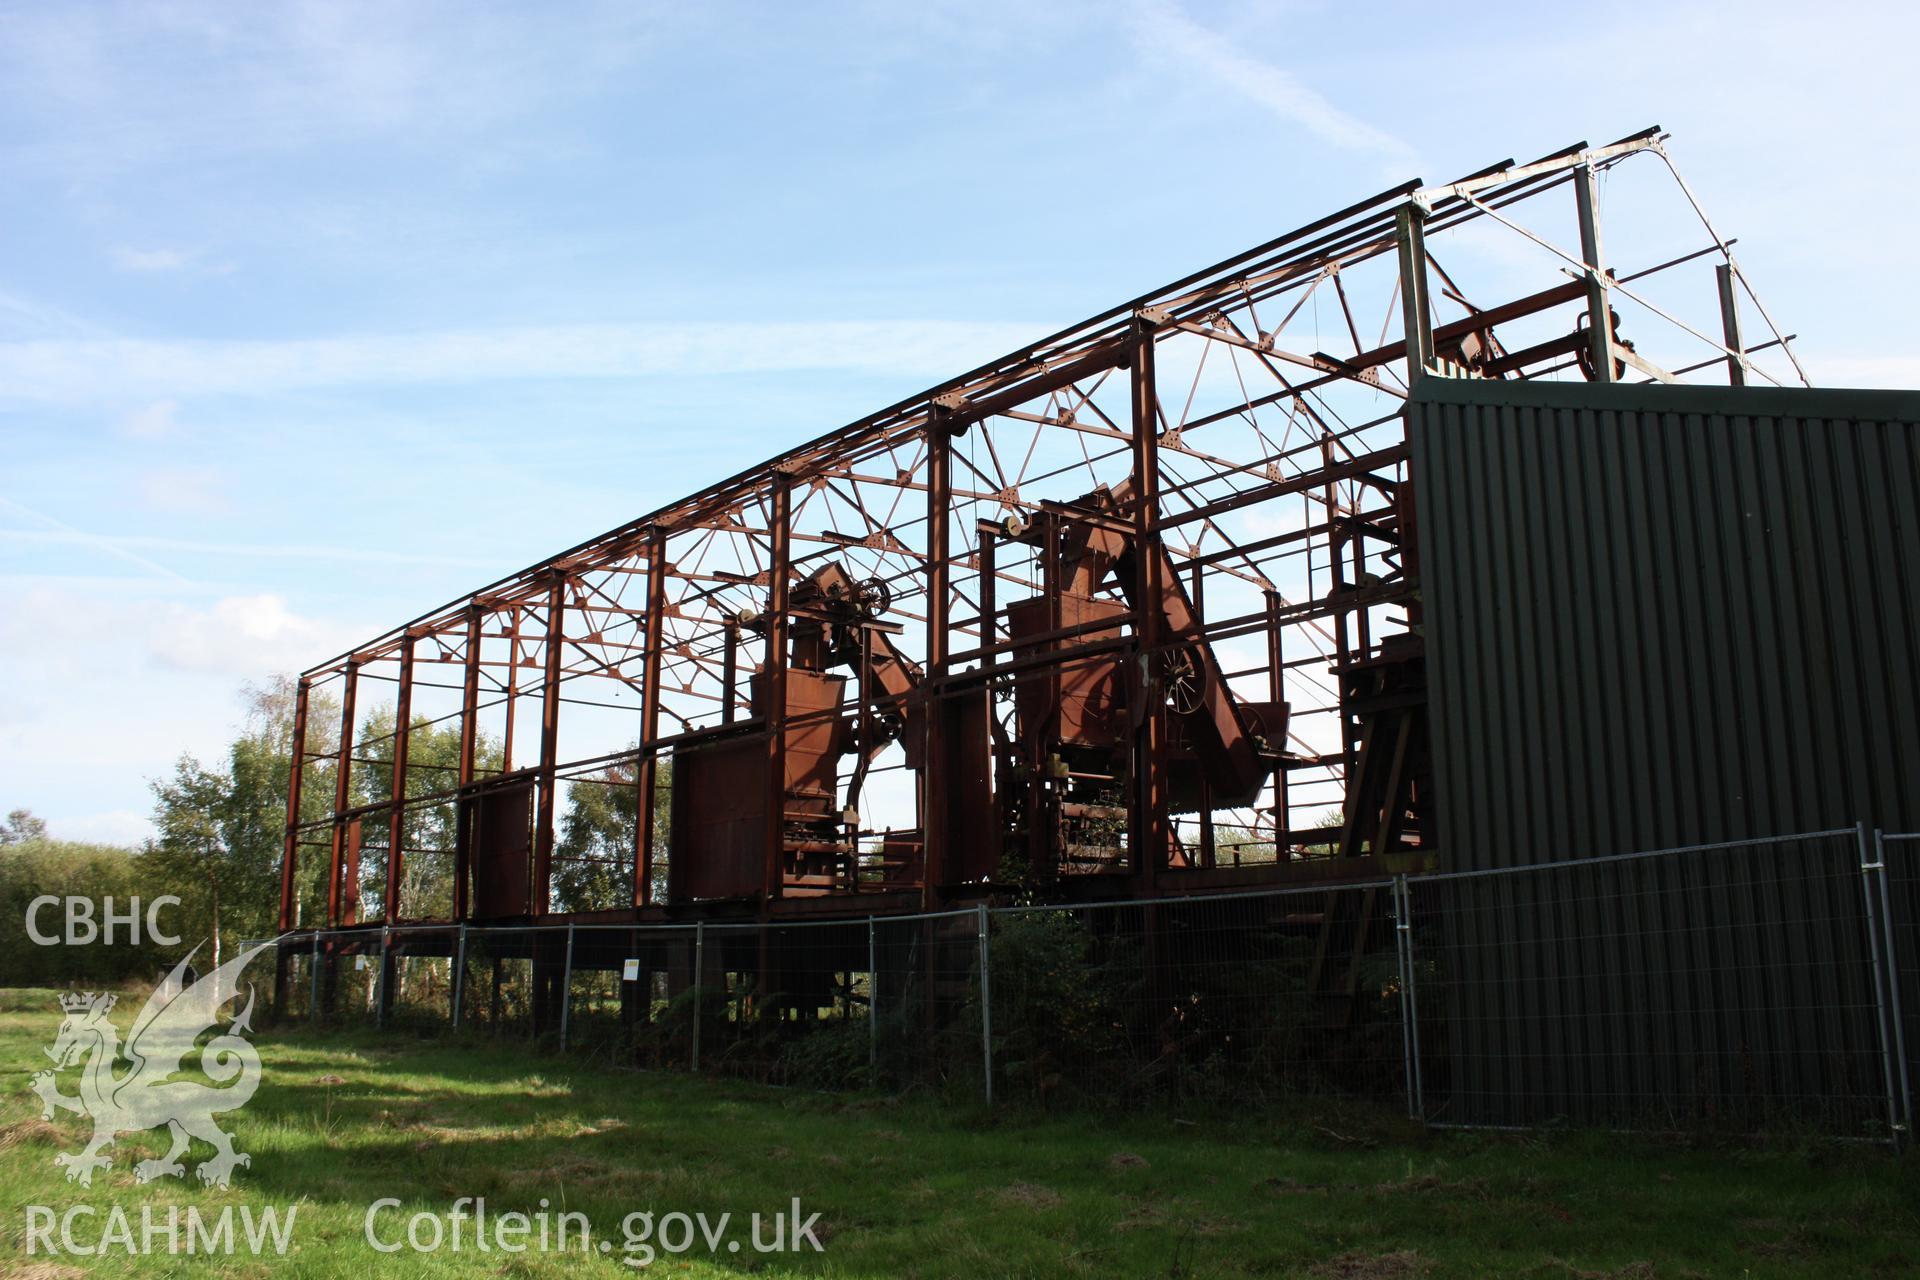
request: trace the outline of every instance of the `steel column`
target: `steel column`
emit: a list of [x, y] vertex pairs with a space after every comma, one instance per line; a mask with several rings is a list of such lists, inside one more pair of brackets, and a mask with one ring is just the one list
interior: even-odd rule
[[1164, 640], [1160, 605], [1171, 585], [1163, 582], [1159, 521], [1159, 411], [1155, 374], [1155, 331], [1159, 317], [1143, 312], [1135, 317], [1131, 377], [1131, 431], [1133, 490], [1133, 564], [1137, 617], [1138, 684], [1141, 704], [1136, 710], [1129, 844], [1129, 858], [1136, 892], [1149, 893], [1169, 851], [1164, 713], [1161, 705], [1160, 670]]
[[352, 752], [355, 724], [358, 663], [350, 658], [344, 667], [340, 737], [336, 772], [329, 863], [329, 878], [327, 900], [327, 921], [330, 928], [340, 925], [342, 889], [342, 865], [348, 820], [342, 816], [349, 806]]
[[291, 770], [289, 780], [282, 865], [278, 928], [283, 933], [294, 928], [296, 915], [298, 830], [300, 818], [310, 686], [307, 678], [301, 677], [296, 686], [291, 748]]
[[563, 571], [553, 571], [547, 595], [540, 752], [538, 770], [538, 806], [536, 818], [531, 914], [537, 917], [549, 914], [551, 869], [556, 803], [559, 694], [564, 636], [564, 593], [566, 581]]
[[410, 632], [402, 639], [399, 682], [396, 697], [394, 740], [389, 794], [388, 843], [383, 918], [389, 926], [399, 918], [399, 896], [402, 872], [406, 790], [409, 765], [411, 726], [411, 698], [417, 637]]
[[763, 903], [782, 897], [785, 863], [785, 727], [787, 707], [787, 653], [790, 562], [791, 475], [777, 470], [771, 475], [769, 583], [762, 716], [767, 733], [768, 768], [763, 876]]
[[937, 404], [930, 407], [926, 431], [927, 461], [927, 584], [926, 653], [923, 726], [925, 767], [921, 771], [922, 909], [933, 909], [940, 899], [946, 879], [951, 818], [946, 805], [946, 787], [939, 689], [948, 669], [948, 629], [950, 600], [949, 527], [950, 523], [952, 408]]
[[[1264, 592], [1269, 672], [1269, 699], [1276, 704], [1284, 703], [1286, 698], [1283, 631], [1279, 615], [1283, 602], [1279, 591], [1270, 589]], [[1272, 776], [1275, 826], [1275, 852], [1277, 860], [1286, 861], [1291, 826], [1288, 770], [1284, 759], [1275, 759]], [[1270, 744], [1278, 755], [1286, 750], [1286, 732], [1283, 727], [1280, 741]]]
[[1744, 386], [1747, 382], [1747, 363], [1741, 328], [1737, 297], [1737, 272], [1731, 263], [1716, 264], [1716, 279], [1721, 312], [1724, 344], [1728, 350], [1727, 363], [1730, 386]]
[[1586, 268], [1586, 281], [1589, 316], [1589, 349], [1594, 368], [1594, 380], [1603, 383], [1615, 382], [1613, 331], [1609, 292], [1609, 280], [1603, 259], [1594, 167], [1590, 163], [1577, 166], [1573, 174], [1582, 258]]
[[653, 845], [657, 759], [654, 743], [658, 736], [661, 657], [665, 642], [665, 580], [668, 570], [665, 535], [655, 528], [649, 536], [645, 647], [642, 657], [642, 717], [638, 757], [635, 768], [637, 800], [632, 902], [637, 907], [652, 903]]
[[477, 605], [468, 610], [460, 719], [460, 739], [457, 784], [462, 795], [455, 803], [456, 836], [452, 910], [455, 920], [463, 921], [468, 917], [472, 858], [473, 825], [471, 809], [464, 794], [474, 781], [478, 727], [478, 709], [482, 638], [482, 611]]
[[1410, 391], [1417, 388], [1420, 381], [1433, 372], [1434, 345], [1425, 242], [1426, 208], [1409, 201], [1396, 212], [1399, 269], [1408, 386]]

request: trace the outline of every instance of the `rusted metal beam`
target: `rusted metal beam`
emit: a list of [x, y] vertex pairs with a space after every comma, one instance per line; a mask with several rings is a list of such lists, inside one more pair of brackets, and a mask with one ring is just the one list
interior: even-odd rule
[[[927, 431], [927, 579], [928, 599], [925, 636], [925, 675], [936, 686], [947, 675], [951, 569], [949, 539], [951, 516], [950, 488], [953, 434], [962, 424], [952, 407], [937, 404], [930, 410]], [[939, 696], [929, 691], [921, 721], [925, 736], [922, 757], [928, 766], [921, 770], [922, 890], [925, 907], [931, 911], [939, 901], [947, 881], [951, 817], [947, 805], [947, 766]]]
[[341, 918], [342, 890], [347, 832], [345, 819], [341, 816], [348, 806], [356, 709], [355, 705], [359, 666], [350, 660], [344, 670], [341, 706], [341, 727], [335, 776], [334, 817], [331, 827], [327, 908], [329, 926], [338, 927]]
[[632, 903], [638, 908], [652, 903], [653, 851], [652, 831], [655, 820], [655, 791], [661, 687], [661, 662], [665, 641], [665, 587], [668, 570], [665, 535], [656, 529], [651, 534], [647, 591], [647, 631], [642, 673], [642, 705], [638, 755], [635, 764], [637, 801]]
[[396, 699], [394, 743], [390, 779], [387, 867], [382, 917], [389, 926], [399, 919], [407, 780], [412, 729], [411, 704], [415, 651], [418, 638], [409, 634], [402, 643], [399, 681]]
[[[457, 787], [463, 793], [475, 780], [480, 702], [479, 694], [483, 641], [483, 611], [475, 605], [468, 613], [460, 717], [460, 738]], [[473, 815], [471, 803], [456, 801], [456, 821], [453, 898], [453, 916], [456, 921], [466, 921], [469, 912], [472, 869]]]
[[1595, 166], [1590, 162], [1580, 164], [1574, 168], [1574, 187], [1581, 256], [1584, 263], [1584, 285], [1587, 294], [1590, 377], [1601, 383], [1615, 382], [1615, 350], [1608, 278], [1602, 253]]
[[310, 690], [309, 679], [302, 677], [296, 686], [291, 745], [291, 761], [282, 862], [278, 927], [282, 933], [295, 926], [297, 882], [297, 842], [306, 755], [305, 746]]
[[1129, 860], [1138, 893], [1149, 894], [1168, 855], [1170, 840], [1166, 771], [1165, 726], [1160, 685], [1163, 637], [1159, 608], [1169, 586], [1161, 580], [1166, 559], [1160, 553], [1160, 422], [1155, 363], [1155, 330], [1166, 318], [1150, 310], [1136, 317], [1130, 380], [1134, 571], [1139, 664], [1134, 683], [1140, 691], [1133, 754], [1134, 789], [1130, 806]]
[[531, 907], [534, 917], [549, 914], [552, 858], [555, 834], [561, 659], [564, 643], [565, 575], [557, 571], [552, 576], [546, 603], [545, 664], [542, 687], [541, 735], [537, 779], [538, 792], [535, 825]]
[[766, 621], [766, 652], [761, 689], [764, 702], [757, 710], [767, 730], [767, 786], [762, 899], [763, 907], [781, 898], [784, 890], [786, 766], [785, 753], [790, 575], [791, 473], [777, 472], [771, 474], [769, 500], [771, 538]]

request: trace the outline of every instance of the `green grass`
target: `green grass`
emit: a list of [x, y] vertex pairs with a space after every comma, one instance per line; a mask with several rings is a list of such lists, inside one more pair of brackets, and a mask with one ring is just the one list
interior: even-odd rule
[[[940, 1106], [932, 1100], [826, 1096], [671, 1075], [608, 1072], [511, 1047], [267, 1029], [257, 1036], [266, 1071], [255, 1101], [223, 1121], [254, 1160], [226, 1192], [172, 1179], [137, 1186], [132, 1164], [165, 1149], [159, 1133], [124, 1137], [90, 1191], [65, 1183], [52, 1156], [78, 1147], [84, 1121], [63, 1113], [46, 1125], [26, 1084], [59, 1020], [49, 993], [21, 993], [0, 1007], [0, 1205], [48, 1204], [151, 1205], [299, 1204], [295, 1251], [283, 1260], [146, 1257], [94, 1263], [115, 1275], [633, 1275], [614, 1255], [376, 1254], [361, 1239], [366, 1205], [385, 1196], [444, 1213], [458, 1196], [485, 1195], [493, 1211], [577, 1208], [605, 1235], [630, 1211], [771, 1212], [796, 1195], [821, 1217], [824, 1254], [780, 1257], [681, 1255], [650, 1268], [670, 1275], [801, 1274], [853, 1277], [1148, 1276], [1847, 1276], [1920, 1271], [1920, 1205], [1911, 1160], [1856, 1146], [1697, 1144], [1579, 1134], [1530, 1137], [1422, 1133], [1389, 1115], [1351, 1108], [1241, 1114], [1041, 1115]], [[53, 1280], [92, 1260], [25, 1258], [24, 1210], [9, 1206], [0, 1220], [0, 1272]]]

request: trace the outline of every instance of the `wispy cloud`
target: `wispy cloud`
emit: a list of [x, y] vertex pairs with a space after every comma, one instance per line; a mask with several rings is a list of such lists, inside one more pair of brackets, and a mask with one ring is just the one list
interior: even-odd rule
[[30, 521], [37, 527], [63, 535], [74, 543], [93, 547], [109, 555], [140, 567], [156, 577], [178, 583], [186, 583], [185, 576], [129, 548], [119, 545], [112, 539], [88, 533], [12, 499], [0, 497], [0, 510], [10, 511]]
[[221, 468], [210, 466], [173, 466], [169, 465], [145, 470], [135, 479], [135, 491], [141, 503], [150, 510], [169, 515], [201, 516], [229, 510], [232, 504], [227, 491], [227, 476]]
[[1149, 59], [1174, 61], [1249, 100], [1327, 143], [1376, 156], [1400, 166], [1411, 164], [1415, 152], [1407, 143], [1343, 110], [1288, 71], [1247, 54], [1219, 34], [1195, 22], [1170, 0], [1140, 0], [1132, 10], [1130, 26], [1137, 49]]
[[145, 405], [127, 414], [121, 421], [121, 434], [130, 439], [145, 441], [158, 441], [173, 437], [177, 432], [178, 401], [160, 400]]
[[546, 326], [289, 340], [52, 340], [0, 343], [0, 401], [77, 406], [229, 395], [264, 395], [304, 388], [483, 382], [548, 378], [626, 378], [778, 371], [883, 369], [939, 375], [997, 355], [1044, 331], [1041, 325], [925, 321], [744, 324], [725, 322]]
[[107, 331], [100, 326], [63, 309], [23, 295], [0, 291], [0, 339], [21, 338], [96, 338], [107, 336]]
[[140, 249], [122, 246], [111, 251], [114, 262], [124, 270], [142, 273], [170, 272], [181, 270], [193, 262], [195, 255], [191, 250], [161, 247], [150, 249]]
[[498, 571], [501, 566], [497, 559], [426, 554], [369, 548], [214, 541], [151, 536], [125, 536], [90, 534], [74, 530], [0, 528], [0, 542], [33, 545], [111, 546], [123, 550], [249, 559], [436, 566]]
[[560, 22], [534, 9], [430, 0], [401, 5], [375, 0], [307, 0], [281, 5], [235, 6], [212, 0], [112, 0], [101, 5], [28, 7], [8, 14], [8, 39], [0, 49], [0, 80], [50, 127], [48, 139], [8, 148], [16, 161], [44, 160], [97, 175], [149, 165], [183, 151], [251, 152], [387, 134], [416, 138], [435, 131], [468, 133], [601, 86], [656, 43], [673, 15], [624, 0], [586, 0]]

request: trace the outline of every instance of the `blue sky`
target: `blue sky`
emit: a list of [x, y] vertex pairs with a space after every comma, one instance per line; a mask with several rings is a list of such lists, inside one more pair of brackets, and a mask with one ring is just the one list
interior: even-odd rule
[[0, 670], [0, 810], [26, 804], [69, 838], [134, 839], [146, 832], [147, 786], [182, 751], [215, 754], [239, 720], [239, 682], [305, 666], [417, 612], [985, 358], [1408, 177], [1442, 181], [1490, 162], [1664, 125], [1679, 163], [1821, 384], [1920, 385], [1913, 315], [1916, 85], [1910, 62], [1920, 24], [1906, 5], [1620, 5], [1609, 7], [1140, 3], [817, 5], [147, 3], [0, 6]]

